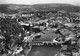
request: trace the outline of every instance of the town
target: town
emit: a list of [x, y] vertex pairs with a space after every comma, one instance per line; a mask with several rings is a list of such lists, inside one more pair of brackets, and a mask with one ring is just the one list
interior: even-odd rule
[[[0, 13], [0, 20], [5, 21], [6, 24], [6, 21], [4, 20], [13, 20], [17, 22], [22, 28], [22, 29], [25, 33], [26, 36], [24, 37], [23, 42], [27, 43], [26, 44], [26, 46], [28, 49], [27, 53], [28, 52], [31, 50], [32, 46], [46, 46], [44, 47], [52, 46], [61, 47], [61, 50], [59, 54], [62, 56], [80, 56], [80, 44], [79, 46], [80, 42], [80, 12], [68, 12], [64, 10], [57, 10], [53, 11], [37, 11], [33, 12], [19, 11], [18, 13], [12, 14]], [[17, 51], [10, 54], [14, 55], [21, 52], [23, 49], [21, 46], [18, 50], [15, 50]], [[0, 33], [1, 31], [5, 34], [8, 30], [6, 32], [5, 28], [4, 31], [2, 27], [1, 29], [2, 26], [0, 25]], [[4, 37], [3, 40], [5, 37], [0, 34], [0, 39], [2, 39], [2, 37]], [[58, 54], [54, 55], [57, 56], [58, 56]], [[18, 35], [21, 36], [21, 34]], [[9, 35], [12, 36], [14, 35]], [[44, 36], [45, 34], [45, 38]]]

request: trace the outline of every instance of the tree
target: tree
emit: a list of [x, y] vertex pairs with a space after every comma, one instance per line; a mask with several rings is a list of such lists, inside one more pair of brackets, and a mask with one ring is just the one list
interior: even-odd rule
[[22, 28], [22, 27], [16, 20], [12, 19], [5, 18], [1, 18], [0, 21], [0, 54], [8, 53], [6, 54], [8, 54], [10, 49], [10, 51], [14, 49], [15, 49], [16, 46], [20, 46], [24, 43], [21, 41], [23, 41], [25, 34], [25, 32]]
[[1, 6], [0, 4], [0, 12], [3, 13], [12, 14], [20, 12], [18, 10], [9, 8], [11, 6], [2, 4]]
[[6, 13], [8, 11], [8, 7], [10, 6], [6, 5], [0, 5], [0, 12], [2, 13]]

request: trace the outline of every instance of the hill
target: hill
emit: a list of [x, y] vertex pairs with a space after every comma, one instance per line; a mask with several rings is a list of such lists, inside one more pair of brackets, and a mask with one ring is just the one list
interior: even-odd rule
[[40, 4], [28, 5], [14, 4], [0, 4], [0, 12], [4, 13], [7, 12], [11, 12], [9, 11], [13, 12], [14, 11], [16, 13], [20, 11], [49, 11], [60, 10], [64, 10], [68, 12], [80, 12], [80, 7], [79, 6], [75, 6], [70, 4]]

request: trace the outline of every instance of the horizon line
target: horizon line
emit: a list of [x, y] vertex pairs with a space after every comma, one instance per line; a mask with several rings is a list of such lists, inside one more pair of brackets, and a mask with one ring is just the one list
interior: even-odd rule
[[65, 4], [74, 5], [76, 4], [64, 3], [41, 3], [29, 4], [23, 4], [11, 3], [0, 3], [1, 4], [6, 4], [17, 5], [37, 5], [41, 4], [39, 5], [44, 4]]

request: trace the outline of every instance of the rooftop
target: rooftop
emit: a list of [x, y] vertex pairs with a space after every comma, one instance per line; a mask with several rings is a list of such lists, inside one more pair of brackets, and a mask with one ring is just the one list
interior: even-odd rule
[[[44, 32], [47, 34], [43, 34], [39, 39], [33, 39], [33, 41], [51, 41], [56, 37], [61, 36], [59, 34], [51, 33], [53, 31], [51, 30], [52, 31], [48, 31]], [[61, 30], [64, 35], [67, 34], [73, 33], [71, 31], [65, 30], [63, 28], [63, 31]]]

